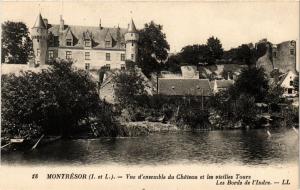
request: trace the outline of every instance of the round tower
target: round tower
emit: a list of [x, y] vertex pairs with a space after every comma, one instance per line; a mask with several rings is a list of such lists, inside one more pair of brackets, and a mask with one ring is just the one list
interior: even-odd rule
[[35, 66], [43, 65], [46, 64], [47, 45], [47, 36], [48, 34], [47, 27], [44, 22], [42, 17], [41, 14], [39, 14], [33, 27], [32, 28], [31, 34], [32, 38], [34, 55], [34, 59]]
[[125, 34], [126, 51], [125, 55], [126, 59], [127, 60], [135, 62], [137, 61], [138, 51], [138, 41], [139, 37], [138, 32], [132, 19], [128, 27], [128, 31]]

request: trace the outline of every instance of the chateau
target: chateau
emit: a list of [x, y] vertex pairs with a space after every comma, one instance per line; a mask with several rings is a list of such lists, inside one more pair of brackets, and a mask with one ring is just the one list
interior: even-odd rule
[[34, 57], [34, 65], [37, 66], [44, 65], [52, 61], [57, 58], [62, 59], [71, 60], [77, 68], [86, 69], [99, 69], [102, 67], [110, 68], [125, 69], [125, 60], [129, 60], [135, 62], [137, 58], [137, 44], [139, 36], [133, 20], [131, 20], [128, 26], [128, 29], [120, 28], [119, 26], [113, 28], [103, 27], [100, 20], [99, 26], [89, 27], [91, 26], [82, 26], [66, 25], [61, 15], [59, 25], [49, 24], [47, 19], [43, 17], [39, 14], [33, 27], [31, 33], [33, 43]]

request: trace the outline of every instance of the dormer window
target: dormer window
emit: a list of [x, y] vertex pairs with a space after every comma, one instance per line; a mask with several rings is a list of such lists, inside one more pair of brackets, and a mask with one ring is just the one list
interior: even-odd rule
[[85, 47], [91, 47], [91, 40], [85, 40]]
[[73, 43], [72, 39], [66, 39], [66, 46], [72, 46], [73, 44]]
[[109, 41], [105, 41], [105, 47], [111, 47], [111, 42]]

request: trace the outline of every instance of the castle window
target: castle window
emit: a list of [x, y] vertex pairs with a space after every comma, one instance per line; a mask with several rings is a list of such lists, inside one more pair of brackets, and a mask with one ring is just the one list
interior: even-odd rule
[[107, 70], [110, 70], [110, 64], [106, 64], [106, 66], [105, 66]]
[[105, 47], [111, 47], [111, 42], [109, 41], [105, 41]]
[[85, 52], [85, 60], [90, 60], [90, 52]]
[[110, 61], [110, 53], [106, 53], [106, 61]]
[[290, 55], [295, 55], [295, 49], [290, 49]]
[[121, 70], [125, 70], [126, 66], [125, 68], [125, 64], [121, 64]]
[[68, 60], [72, 58], [72, 52], [70, 51], [66, 51], [66, 59]]
[[91, 40], [85, 40], [85, 47], [91, 47]]
[[131, 60], [134, 60], [134, 54], [131, 54]]
[[125, 61], [125, 54], [121, 54], [121, 61]]
[[48, 59], [51, 60], [54, 58], [54, 54], [53, 50], [49, 50], [48, 53]]
[[90, 63], [85, 63], [85, 69], [88, 70], [90, 69]]
[[293, 86], [294, 85], [292, 80], [291, 82], [290, 80], [290, 86]]
[[72, 39], [66, 39], [66, 46], [72, 46]]

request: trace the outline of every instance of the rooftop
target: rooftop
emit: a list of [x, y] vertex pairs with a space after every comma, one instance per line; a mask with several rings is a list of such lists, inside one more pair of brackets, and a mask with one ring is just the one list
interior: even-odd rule
[[212, 92], [209, 81], [208, 79], [198, 79], [176, 78], [172, 79], [160, 78], [158, 81], [158, 86], [159, 94], [168, 95], [176, 95], [183, 96], [187, 95], [198, 96], [210, 96]]

